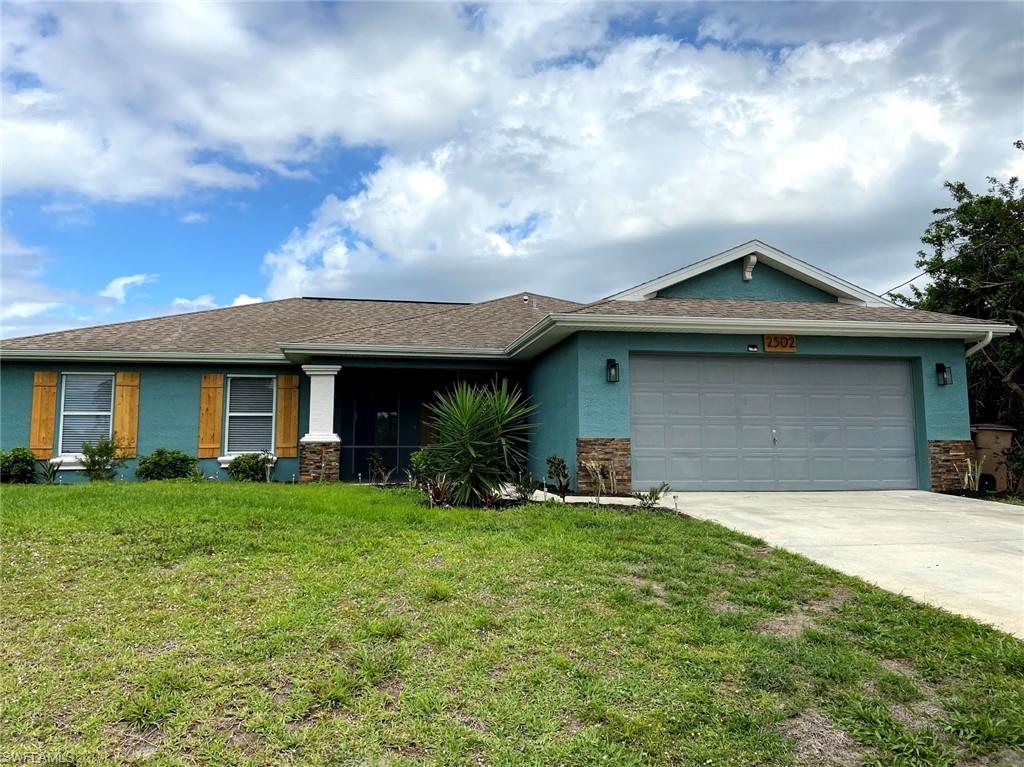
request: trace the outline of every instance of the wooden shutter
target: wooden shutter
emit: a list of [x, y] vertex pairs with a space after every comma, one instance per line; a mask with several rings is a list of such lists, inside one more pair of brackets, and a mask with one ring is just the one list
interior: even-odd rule
[[115, 382], [114, 413], [114, 433], [116, 442], [119, 447], [119, 455], [123, 458], [133, 458], [137, 453], [138, 418], [140, 373], [136, 372], [121, 371], [116, 373]]
[[298, 453], [299, 384], [299, 375], [278, 375], [277, 383], [275, 454], [279, 457], [296, 457]]
[[56, 416], [57, 371], [36, 371], [34, 374], [31, 413], [29, 447], [38, 459], [48, 459], [53, 456]]
[[202, 374], [201, 381], [198, 440], [198, 450], [197, 454], [199, 458], [215, 458], [220, 455], [221, 445], [221, 432], [223, 416], [223, 400], [224, 374]]

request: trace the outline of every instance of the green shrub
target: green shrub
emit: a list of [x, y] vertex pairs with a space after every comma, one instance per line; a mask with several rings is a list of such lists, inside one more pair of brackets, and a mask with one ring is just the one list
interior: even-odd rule
[[82, 463], [84, 472], [91, 481], [112, 481], [115, 477], [118, 468], [123, 466], [125, 462], [119, 455], [119, 445], [112, 439], [100, 439], [95, 443], [87, 442], [82, 445]]
[[450, 392], [438, 395], [437, 401], [429, 407], [431, 415], [430, 425], [437, 436], [437, 442], [429, 447], [429, 455], [437, 472], [446, 475], [453, 485], [452, 501], [460, 505], [488, 505], [500, 493], [502, 485], [517, 478], [525, 461], [528, 437], [531, 427], [528, 420], [535, 408], [526, 402], [518, 388], [509, 388], [507, 380], [487, 386], [473, 386], [460, 381]]
[[230, 475], [235, 481], [269, 482], [273, 469], [272, 456], [264, 451], [255, 453], [247, 453], [236, 456], [229, 464], [227, 468]]
[[560, 497], [564, 501], [569, 491], [569, 474], [566, 462], [561, 456], [555, 455], [551, 455], [546, 458], [547, 472], [548, 476], [554, 484], [555, 491]]
[[180, 479], [193, 477], [198, 470], [196, 460], [183, 451], [159, 448], [151, 454], [139, 458], [136, 474], [140, 479], [149, 480]]
[[29, 484], [34, 482], [36, 462], [35, 456], [30, 449], [23, 447], [16, 447], [9, 451], [0, 451], [0, 481], [6, 483]]
[[48, 459], [41, 459], [36, 462], [39, 469], [39, 473], [43, 484], [51, 485], [57, 483], [59, 468], [59, 463], [52, 462]]

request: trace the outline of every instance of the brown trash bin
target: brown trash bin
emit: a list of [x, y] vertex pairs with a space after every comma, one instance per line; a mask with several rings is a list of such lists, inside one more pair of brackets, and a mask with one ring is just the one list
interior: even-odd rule
[[987, 474], [993, 476], [995, 485], [992, 489], [997, 492], [1006, 492], [1009, 488], [1008, 460], [1012, 446], [1013, 436], [1017, 429], [1006, 426], [994, 424], [971, 424], [972, 438], [976, 448], [978, 459], [982, 461], [981, 475]]

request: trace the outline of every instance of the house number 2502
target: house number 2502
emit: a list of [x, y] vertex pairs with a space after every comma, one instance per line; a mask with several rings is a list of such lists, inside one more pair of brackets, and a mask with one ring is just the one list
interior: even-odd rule
[[796, 339], [794, 335], [771, 334], [766, 334], [763, 338], [765, 352], [796, 352]]

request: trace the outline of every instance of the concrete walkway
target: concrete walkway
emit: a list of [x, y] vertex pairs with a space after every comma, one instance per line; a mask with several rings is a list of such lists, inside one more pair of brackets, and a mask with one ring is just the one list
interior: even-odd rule
[[842, 572], [859, 577], [888, 590], [980, 620], [1024, 639], [1024, 507], [915, 491], [882, 491], [878, 492], [764, 493], [672, 493], [664, 505], [697, 518], [715, 521], [727, 527], [761, 538], [771, 545], [796, 552]]

